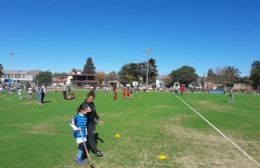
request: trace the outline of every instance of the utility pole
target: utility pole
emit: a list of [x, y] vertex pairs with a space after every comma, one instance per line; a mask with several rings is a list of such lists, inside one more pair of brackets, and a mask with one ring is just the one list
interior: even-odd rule
[[147, 62], [147, 67], [146, 80], [146, 86], [148, 89], [149, 82], [148, 84], [149, 78], [148, 76], [149, 72], [149, 55], [151, 54], [152, 50], [150, 49], [146, 49], [146, 54], [148, 59]]
[[204, 74], [204, 80], [203, 78], [204, 82], [203, 80], [204, 85], [203, 83], [203, 88], [205, 91], [206, 80], [205, 71]]

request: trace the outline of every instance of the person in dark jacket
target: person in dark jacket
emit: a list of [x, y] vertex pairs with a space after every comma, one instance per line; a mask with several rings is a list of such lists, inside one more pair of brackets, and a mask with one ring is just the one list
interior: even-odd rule
[[91, 113], [87, 113], [86, 116], [88, 118], [87, 129], [88, 132], [87, 137], [88, 141], [87, 139], [89, 149], [98, 157], [102, 157], [103, 156], [103, 152], [97, 149], [96, 139], [95, 138], [95, 134], [96, 124], [99, 123], [101, 125], [103, 125], [103, 121], [101, 119], [98, 115], [96, 111], [95, 105], [93, 101], [95, 99], [95, 95], [94, 91], [90, 91], [87, 95], [85, 102], [90, 108], [91, 109]]

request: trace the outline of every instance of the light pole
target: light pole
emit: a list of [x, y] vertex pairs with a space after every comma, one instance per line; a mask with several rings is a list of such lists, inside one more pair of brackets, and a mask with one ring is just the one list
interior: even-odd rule
[[148, 87], [149, 76], [148, 78], [149, 71], [149, 55], [151, 54], [152, 50], [150, 49], [146, 49], [146, 54], [148, 59], [147, 62], [147, 67], [146, 80], [146, 85], [147, 89]]

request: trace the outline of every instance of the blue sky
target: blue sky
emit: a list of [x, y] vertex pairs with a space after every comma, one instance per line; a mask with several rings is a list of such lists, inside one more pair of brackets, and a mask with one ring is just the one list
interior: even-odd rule
[[97, 71], [119, 71], [123, 64], [134, 62], [142, 62], [147, 60], [146, 49], [151, 47], [152, 51], [150, 57], [156, 58], [159, 74], [167, 74], [183, 65], [188, 65], [194, 67], [199, 75], [203, 75], [210, 68], [215, 69], [230, 65], [239, 69], [243, 75], [249, 75], [251, 65], [253, 61], [260, 60], [260, 0], [254, 0], [139, 0], [0, 0], [0, 62], [5, 69], [22, 70], [34, 69], [49, 70], [53, 72], [68, 72], [73, 68], [82, 69], [88, 57], [92, 57]]

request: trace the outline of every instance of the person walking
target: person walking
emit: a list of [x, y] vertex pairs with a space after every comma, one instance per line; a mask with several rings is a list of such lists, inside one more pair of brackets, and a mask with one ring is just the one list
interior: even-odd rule
[[46, 93], [46, 89], [44, 84], [43, 84], [40, 89], [41, 98], [40, 102], [41, 106], [44, 102], [44, 100]]
[[88, 146], [93, 153], [98, 157], [102, 157], [103, 156], [103, 152], [97, 149], [97, 146], [95, 138], [95, 134], [96, 124], [99, 123], [101, 125], [103, 125], [103, 121], [101, 119], [98, 115], [96, 111], [96, 108], [94, 102], [95, 96], [94, 89], [87, 94], [87, 99], [86, 97], [85, 104], [86, 104], [90, 107], [91, 111], [91, 113], [88, 113], [85, 115], [88, 119], [87, 128], [88, 132], [87, 139], [88, 140], [87, 142]]
[[73, 135], [78, 145], [78, 150], [76, 154], [75, 159], [76, 163], [81, 166], [82, 165], [85, 163], [86, 163], [87, 156], [85, 146], [86, 148], [87, 136], [87, 129], [86, 127], [88, 122], [88, 118], [85, 116], [86, 114], [91, 112], [91, 109], [87, 105], [83, 103], [78, 108], [77, 113], [72, 119], [70, 123], [71, 128], [72, 126], [73, 131]]

